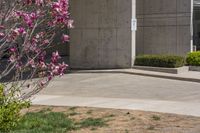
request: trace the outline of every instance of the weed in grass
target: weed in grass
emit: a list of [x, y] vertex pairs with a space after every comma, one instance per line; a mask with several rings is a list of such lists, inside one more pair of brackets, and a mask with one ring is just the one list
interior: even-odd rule
[[136, 118], [135, 117], [131, 117], [130, 120], [135, 120]]
[[78, 108], [76, 107], [70, 107], [69, 109], [70, 111], [74, 111]]
[[40, 113], [51, 112], [52, 110], [52, 108], [44, 108], [37, 113]]
[[154, 115], [152, 117], [153, 120], [157, 121], [161, 120], [160, 116]]
[[127, 112], [126, 115], [130, 115], [130, 112]]
[[126, 128], [125, 133], [129, 133], [129, 132]]
[[146, 129], [149, 130], [155, 130], [155, 127], [154, 126], [150, 126]]
[[91, 130], [92, 131], [94, 131], [98, 129], [96, 127], [92, 127]]
[[110, 114], [110, 115], [105, 116], [105, 118], [111, 118], [116, 116], [114, 114]]
[[89, 110], [85, 113], [88, 114], [92, 114], [93, 111], [91, 110]]
[[74, 116], [80, 114], [76, 112], [71, 112], [70, 111], [69, 116]]
[[105, 121], [103, 120], [105, 119], [99, 118], [89, 118], [85, 119], [78, 123], [79, 124], [81, 128], [94, 127], [102, 127], [107, 125]]

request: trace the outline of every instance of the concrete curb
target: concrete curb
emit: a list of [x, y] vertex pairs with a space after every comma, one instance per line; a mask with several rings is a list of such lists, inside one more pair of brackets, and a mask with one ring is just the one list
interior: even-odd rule
[[189, 70], [191, 71], [195, 71], [200, 72], [200, 66], [189, 66]]
[[145, 76], [159, 78], [170, 79], [175, 80], [186, 81], [200, 83], [200, 79], [198, 78], [192, 77], [194, 78], [188, 77], [184, 77], [178, 76], [174, 74], [168, 75], [170, 74], [163, 74], [165, 73], [159, 74], [158, 72], [152, 73], [148, 73], [147, 71], [141, 72], [132, 71], [135, 69], [126, 70], [128, 69], [119, 69], [121, 70], [117, 69], [116, 70], [114, 69], [112, 70], [73, 70], [69, 72], [72, 73], [118, 73], [129, 74], [141, 76]]
[[142, 66], [133, 66], [133, 69], [135, 69], [147, 71], [160, 72], [172, 74], [178, 74], [182, 73], [187, 72], [189, 71], [189, 67], [185, 66], [176, 68], [171, 68], [157, 67]]

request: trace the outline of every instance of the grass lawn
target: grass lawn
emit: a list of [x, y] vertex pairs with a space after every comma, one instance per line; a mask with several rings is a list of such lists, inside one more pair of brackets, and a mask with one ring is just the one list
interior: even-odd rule
[[17, 128], [10, 133], [68, 133], [66, 132], [75, 133], [200, 133], [200, 118], [196, 117], [178, 115], [170, 114], [166, 114], [150, 112], [137, 111], [123, 110], [107, 109], [97, 108], [71, 107], [57, 107], [37, 106], [33, 106], [27, 110], [23, 110], [22, 112], [24, 116]]

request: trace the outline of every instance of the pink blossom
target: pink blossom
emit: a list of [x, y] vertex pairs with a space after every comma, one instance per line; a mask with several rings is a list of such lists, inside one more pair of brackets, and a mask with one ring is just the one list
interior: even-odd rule
[[29, 66], [30, 64], [32, 68], [35, 68], [36, 66], [35, 61], [32, 59], [31, 58], [28, 62]]
[[44, 46], [45, 45], [50, 43], [48, 39], [45, 39], [43, 42]]
[[24, 0], [24, 4], [30, 5], [34, 3], [39, 6], [43, 4], [45, 2], [42, 0]]
[[28, 13], [30, 12], [19, 11], [15, 11], [15, 16], [18, 18], [23, 18], [24, 22], [29, 26], [27, 27], [33, 28], [33, 24], [34, 22], [38, 17], [37, 12], [32, 12]]
[[54, 52], [52, 53], [51, 62], [53, 63], [57, 63], [60, 58], [61, 58], [57, 50], [56, 52]]
[[58, 0], [57, 2], [53, 2], [52, 5], [52, 14], [55, 19], [51, 22], [54, 24], [64, 24], [68, 26], [72, 27], [72, 22], [69, 18], [69, 10], [68, 12], [69, 6], [69, 1], [67, 0]]
[[27, 5], [32, 4], [32, 0], [24, 0], [24, 4], [29, 4]]
[[[0, 20], [4, 21], [0, 27], [0, 36], [1, 42], [0, 44], [5, 44], [5, 49], [2, 45], [2, 51], [7, 51], [9, 58], [8, 60], [10, 64], [15, 66], [13, 73], [12, 77], [20, 80], [20, 76], [16, 78], [15, 75], [21, 75], [25, 72], [30, 71], [30, 75], [26, 75], [29, 77], [35, 77], [39, 73], [41, 79], [34, 79], [34, 84], [30, 83], [27, 87], [31, 89], [32, 86], [39, 85], [39, 89], [43, 88], [56, 76], [62, 76], [65, 72], [68, 67], [68, 65], [64, 63], [60, 63], [61, 58], [58, 51], [52, 53], [50, 61], [48, 59], [46, 55], [46, 50], [51, 47], [53, 47], [61, 42], [65, 43], [69, 41], [70, 39], [69, 35], [62, 34], [63, 29], [73, 28], [73, 21], [70, 17], [69, 6], [69, 0], [17, 0], [16, 5], [12, 10], [7, 7], [9, 11], [13, 11], [7, 15], [3, 12], [0, 16]], [[6, 4], [9, 1], [4, 0]], [[56, 37], [60, 40], [55, 40]], [[3, 16], [7, 17], [2, 19]], [[38, 91], [37, 89], [33, 91]]]
[[42, 51], [44, 52], [40, 53], [39, 58], [40, 63], [41, 62], [45, 62], [46, 51]]
[[56, 65], [53, 63], [49, 64], [49, 67], [51, 71], [50, 70], [50, 75], [53, 76], [57, 76], [58, 75], [62, 76], [67, 68], [69, 66], [67, 65], [63, 62], [61, 65], [60, 63]]
[[64, 42], [68, 42], [70, 38], [68, 35], [63, 34], [61, 39], [62, 39], [63, 44]]
[[23, 66], [22, 67], [22, 62], [18, 61], [17, 60], [15, 67], [16, 69], [21, 70]]
[[18, 28], [14, 29], [16, 30], [13, 30], [12, 36], [15, 37], [20, 35]]
[[18, 50], [14, 47], [9, 49], [11, 52], [16, 52]]
[[41, 81], [40, 84], [42, 86], [44, 86], [49, 82], [45, 79]]
[[21, 27], [19, 29], [18, 27], [18, 32], [22, 34], [23, 34], [27, 33], [25, 32], [25, 28]]
[[39, 67], [43, 69], [47, 68], [47, 66], [45, 62], [41, 61], [39, 63]]
[[60, 76], [64, 75], [65, 70], [67, 69], [68, 65], [63, 62], [62, 64], [59, 64], [59, 74]]
[[5, 27], [2, 25], [0, 25], [0, 29], [4, 29]]
[[53, 76], [49, 75], [48, 78], [49, 81], [53, 79]]
[[4, 33], [0, 32], [0, 37], [4, 37], [6, 35]]
[[41, 5], [45, 2], [42, 0], [35, 0], [35, 3], [40, 6]]
[[73, 20], [69, 20], [67, 25], [69, 29], [70, 28], [74, 28], [73, 23], [75, 22]]
[[11, 55], [9, 59], [10, 62], [13, 63], [16, 61], [16, 56], [12, 55]]

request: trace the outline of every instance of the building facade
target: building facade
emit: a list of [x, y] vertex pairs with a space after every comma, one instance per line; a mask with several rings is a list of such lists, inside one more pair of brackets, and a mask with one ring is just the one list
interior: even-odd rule
[[179, 55], [184, 56], [193, 49], [193, 4], [199, 0], [194, 1], [192, 0], [71, 0], [71, 15], [75, 22], [75, 28], [70, 31], [71, 39], [69, 50], [69, 60], [71, 68], [92, 69], [117, 68], [131, 68], [134, 64], [134, 59], [136, 55], [145, 54], [162, 54]]

